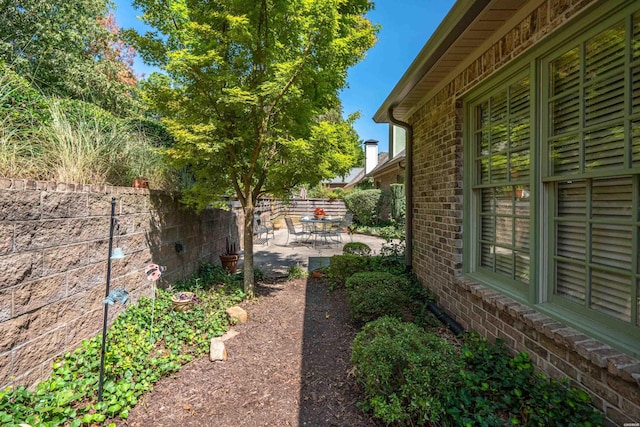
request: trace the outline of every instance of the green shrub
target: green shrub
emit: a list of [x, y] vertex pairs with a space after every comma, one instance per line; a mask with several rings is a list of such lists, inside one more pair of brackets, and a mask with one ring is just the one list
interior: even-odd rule
[[348, 211], [353, 213], [354, 217], [354, 222], [361, 225], [373, 225], [377, 223], [378, 217], [378, 207], [381, 196], [381, 190], [377, 189], [372, 189], [370, 190], [354, 191], [343, 197], [345, 205]]
[[326, 199], [329, 198], [330, 194], [332, 193], [332, 189], [324, 185], [320, 184], [320, 185], [310, 188], [308, 192], [308, 198]]
[[372, 251], [370, 247], [366, 244], [361, 242], [349, 242], [344, 245], [343, 250], [343, 254], [350, 254], [362, 256], [370, 256]]
[[405, 218], [406, 212], [405, 189], [403, 184], [390, 184], [391, 202], [391, 217], [394, 221], [403, 222]]
[[443, 397], [454, 392], [457, 384], [451, 380], [462, 366], [461, 359], [452, 345], [415, 325], [390, 317], [383, 317], [366, 325], [354, 340], [351, 360], [355, 367], [356, 378], [364, 387], [366, 399], [363, 409], [372, 411], [374, 416], [388, 424], [399, 425], [424, 425], [429, 421], [437, 422], [446, 411]]
[[28, 81], [16, 73], [0, 59], [0, 122], [3, 127], [8, 126], [35, 128], [43, 122], [50, 120], [47, 99], [40, 94]]
[[238, 276], [230, 275], [226, 272], [222, 266], [216, 265], [206, 262], [202, 262], [199, 267], [198, 271], [186, 279], [176, 282], [171, 286], [172, 290], [177, 291], [195, 292], [200, 291], [208, 291], [213, 288], [218, 289], [223, 288], [227, 291], [231, 291], [242, 287], [242, 278]]
[[506, 419], [511, 424], [534, 426], [595, 426], [602, 425], [602, 414], [589, 404], [591, 400], [588, 394], [575, 388], [568, 387], [566, 381], [558, 381], [534, 372], [534, 367], [527, 353], [520, 353], [513, 357], [504, 343], [499, 339], [493, 344], [476, 336], [469, 336], [462, 350], [462, 359], [467, 367], [459, 373], [460, 388], [447, 397], [448, 410], [445, 422], [455, 425], [503, 426]]
[[367, 322], [383, 316], [401, 317], [409, 312], [411, 301], [409, 295], [410, 281], [405, 277], [386, 272], [362, 272], [354, 274], [347, 279], [346, 283], [347, 297], [352, 318], [357, 321]]
[[288, 268], [288, 279], [291, 280], [302, 279], [307, 277], [308, 275], [307, 271], [306, 271], [301, 267], [299, 265], [295, 264], [296, 265], [290, 265]]
[[332, 289], [344, 286], [348, 277], [355, 273], [370, 270], [370, 262], [367, 257], [348, 254], [342, 255], [335, 255], [331, 257], [328, 269], [328, 276]]
[[36, 138], [38, 126], [44, 121], [48, 120], [48, 109], [46, 100], [24, 79], [9, 69], [0, 59], [0, 176], [9, 178], [38, 177], [38, 163], [42, 163], [42, 150]]

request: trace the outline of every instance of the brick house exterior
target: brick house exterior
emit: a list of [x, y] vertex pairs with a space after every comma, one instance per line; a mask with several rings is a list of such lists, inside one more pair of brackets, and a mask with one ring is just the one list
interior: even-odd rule
[[[568, 377], [572, 385], [585, 389], [606, 416], [607, 426], [640, 422], [640, 306], [640, 282], [639, 227], [640, 180], [635, 157], [638, 153], [636, 104], [640, 71], [637, 48], [640, 40], [640, 3], [636, 1], [558, 0], [458, 0], [452, 9], [374, 116], [374, 120], [404, 126], [407, 130], [408, 239], [410, 264], [422, 283], [436, 293], [439, 304], [463, 326], [491, 339], [502, 338], [513, 351], [527, 351], [539, 370], [555, 378]], [[588, 69], [592, 52], [602, 53], [606, 43], [620, 45], [621, 72], [602, 63], [596, 71]], [[619, 117], [608, 108], [606, 118], [589, 121], [597, 114], [590, 110], [602, 94], [621, 105]], [[619, 150], [621, 159], [608, 165], [592, 141], [605, 137], [607, 150]], [[570, 150], [564, 150], [562, 132], [570, 128], [581, 142]], [[619, 219], [601, 211], [620, 203]], [[561, 97], [573, 85], [580, 88], [573, 97]], [[492, 121], [504, 98], [505, 114]], [[619, 305], [598, 299], [603, 293], [612, 297]], [[624, 137], [612, 140], [613, 128], [608, 119]], [[524, 122], [526, 126], [523, 138], [515, 132]], [[618, 277], [630, 278], [613, 290]], [[525, 189], [527, 196], [515, 195], [515, 189]], [[607, 230], [612, 234], [603, 237], [596, 231]], [[616, 254], [618, 243], [626, 249]], [[617, 38], [600, 37], [613, 32]], [[517, 161], [524, 160], [517, 175]], [[580, 252], [580, 238], [587, 249]]]

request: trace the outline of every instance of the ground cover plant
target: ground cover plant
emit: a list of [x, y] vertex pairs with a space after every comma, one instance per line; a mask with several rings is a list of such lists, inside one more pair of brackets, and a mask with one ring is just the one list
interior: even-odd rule
[[472, 334], [465, 337], [461, 348], [436, 337], [433, 332], [393, 317], [382, 317], [365, 325], [354, 341], [352, 356], [357, 381], [363, 386], [366, 398], [361, 407], [386, 423], [401, 426], [431, 425], [454, 426], [499, 426], [512, 425], [535, 426], [579, 426], [590, 427], [602, 425], [603, 414], [591, 405], [591, 398], [586, 392], [570, 386], [566, 381], [558, 381], [536, 372], [526, 352], [512, 356], [501, 340], [491, 343]]
[[9, 427], [27, 423], [32, 426], [49, 426], [68, 425], [72, 427], [102, 423], [116, 417], [127, 418], [130, 409], [136, 404], [139, 397], [161, 378], [180, 369], [182, 365], [207, 352], [210, 339], [225, 332], [229, 321], [224, 309], [242, 300], [243, 294], [240, 290], [240, 282], [233, 283], [230, 279], [220, 282], [211, 282], [211, 278], [217, 275], [216, 269], [209, 266], [204, 266], [202, 275], [194, 275], [186, 281], [177, 283], [175, 287], [185, 291], [195, 292], [197, 302], [191, 310], [184, 312], [172, 310], [171, 298], [174, 292], [158, 289], [156, 299], [144, 298], [120, 314], [108, 331], [105, 355], [105, 374], [102, 401], [97, 402], [101, 345], [101, 335], [83, 341], [82, 346], [74, 351], [67, 353], [53, 364], [53, 371], [49, 379], [39, 384], [34, 392], [21, 387], [0, 391], [0, 425]]
[[534, 371], [534, 367], [527, 353], [522, 352], [512, 356], [504, 343], [500, 340], [492, 343], [471, 333], [466, 340], [460, 352], [466, 367], [456, 375], [455, 381], [458, 385], [454, 393], [447, 396], [447, 413], [443, 418], [443, 423], [448, 425], [471, 426], [500, 426], [507, 425], [544, 426], [582, 426], [589, 427], [602, 425], [602, 413], [590, 405], [592, 399], [586, 392], [570, 386], [566, 380], [559, 381]]

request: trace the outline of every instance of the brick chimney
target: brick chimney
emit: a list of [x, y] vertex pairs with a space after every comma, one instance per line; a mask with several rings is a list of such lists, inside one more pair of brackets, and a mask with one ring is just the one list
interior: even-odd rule
[[378, 160], [378, 141], [371, 139], [366, 141], [365, 142], [365, 174], [367, 174], [377, 166]]

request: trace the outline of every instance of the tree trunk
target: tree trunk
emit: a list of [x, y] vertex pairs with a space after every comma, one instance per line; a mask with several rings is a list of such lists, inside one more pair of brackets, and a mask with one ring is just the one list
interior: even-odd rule
[[254, 261], [253, 238], [253, 218], [255, 209], [253, 200], [248, 197], [246, 203], [243, 207], [244, 217], [244, 263], [243, 267], [244, 279], [244, 292], [248, 298], [254, 298], [254, 293], [255, 282], [254, 279]]

